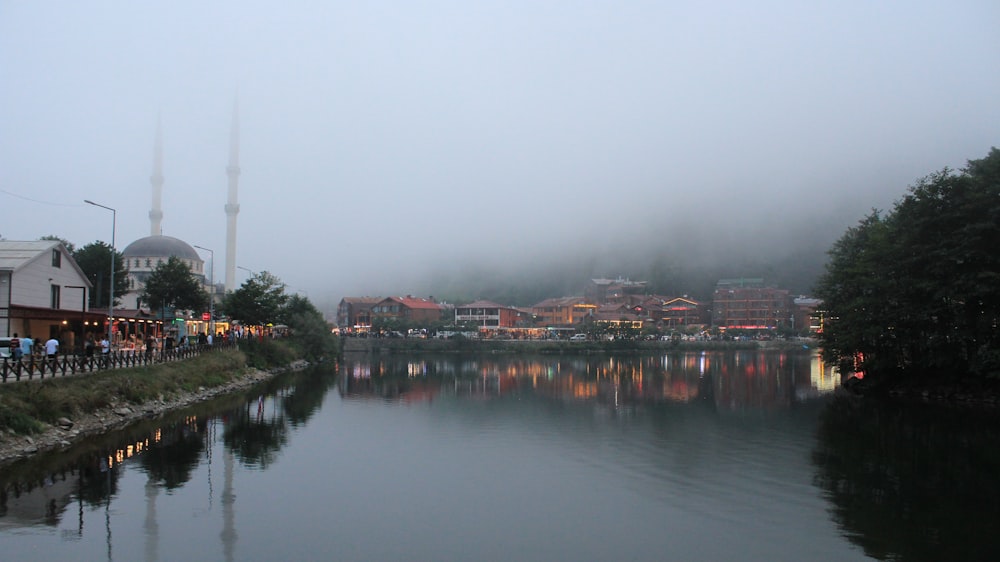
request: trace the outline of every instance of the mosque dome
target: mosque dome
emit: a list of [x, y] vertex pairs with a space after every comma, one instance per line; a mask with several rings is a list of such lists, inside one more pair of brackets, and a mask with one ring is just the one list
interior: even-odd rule
[[201, 258], [192, 246], [181, 240], [170, 236], [157, 235], [141, 238], [128, 245], [122, 252], [124, 258], [167, 258], [174, 256], [184, 260], [192, 260], [200, 262]]

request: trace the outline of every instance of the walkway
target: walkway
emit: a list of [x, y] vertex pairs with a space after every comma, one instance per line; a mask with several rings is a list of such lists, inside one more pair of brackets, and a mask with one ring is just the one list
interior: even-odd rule
[[38, 356], [26, 357], [17, 362], [5, 356], [0, 365], [0, 380], [4, 383], [25, 380], [35, 380], [95, 372], [105, 370], [146, 366], [158, 363], [184, 360], [208, 352], [226, 349], [237, 349], [236, 341], [229, 341], [210, 345], [188, 346], [168, 351], [148, 354], [128, 351], [114, 351], [105, 356], [99, 354], [92, 356], [70, 355], [58, 356], [51, 359]]

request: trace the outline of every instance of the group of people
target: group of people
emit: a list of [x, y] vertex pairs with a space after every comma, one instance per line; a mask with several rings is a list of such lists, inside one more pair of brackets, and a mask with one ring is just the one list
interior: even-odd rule
[[[60, 341], [54, 336], [45, 341], [33, 339], [30, 335], [22, 338], [15, 332], [9, 342], [10, 356], [15, 361], [19, 361], [26, 357], [40, 357], [55, 358], [60, 354]], [[151, 354], [153, 350], [161, 347], [165, 351], [170, 351], [176, 347], [184, 348], [190, 345], [212, 345], [213, 339], [217, 341], [226, 341], [229, 336], [221, 331], [216, 338], [210, 333], [201, 332], [195, 337], [182, 336], [176, 340], [174, 336], [168, 335], [161, 340], [149, 334], [143, 342], [146, 354]], [[102, 356], [108, 355], [111, 351], [112, 345], [106, 336], [102, 336], [98, 339], [90, 333], [84, 340], [82, 348], [84, 356], [93, 357], [99, 347]]]
[[[21, 339], [15, 331], [9, 342], [11, 359], [18, 361], [25, 357], [40, 356], [44, 353], [45, 358], [53, 359], [59, 354], [60, 342], [53, 336], [44, 342], [32, 338], [30, 334]], [[84, 345], [85, 354], [89, 357], [93, 355], [95, 344], [92, 337], [88, 337]], [[100, 343], [102, 354], [110, 353], [110, 343], [106, 337], [101, 339]]]

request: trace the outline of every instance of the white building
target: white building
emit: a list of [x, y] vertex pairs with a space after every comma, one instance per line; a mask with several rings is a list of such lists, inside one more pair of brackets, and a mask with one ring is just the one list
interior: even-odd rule
[[186, 264], [194, 276], [208, 291], [210, 287], [206, 281], [205, 263], [191, 245], [174, 237], [158, 235], [141, 238], [131, 243], [121, 252], [128, 272], [128, 292], [121, 297], [119, 307], [125, 309], [158, 309], [158, 304], [140, 302], [140, 297], [150, 276], [157, 266], [168, 261], [170, 257], [176, 257]]
[[92, 287], [86, 276], [61, 242], [45, 240], [33, 241], [12, 241], [0, 240], [0, 336], [10, 336], [16, 333], [21, 337], [42, 338], [57, 337], [65, 347], [72, 348], [84, 333], [100, 334], [106, 327], [106, 312], [88, 312], [88, 296]]

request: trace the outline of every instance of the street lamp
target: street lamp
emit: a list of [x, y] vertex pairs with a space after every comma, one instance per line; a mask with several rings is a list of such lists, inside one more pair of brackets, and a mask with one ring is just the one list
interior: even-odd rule
[[251, 277], [256, 277], [256, 273], [249, 269], [245, 267], [241, 266], [236, 266], [237, 268], [245, 271], [249, 273]]
[[113, 310], [114, 302], [114, 290], [115, 256], [115, 242], [116, 220], [116, 210], [112, 208], [84, 199], [85, 203], [111, 211], [113, 216], [113, 221], [111, 245], [111, 257], [109, 298], [108, 323], [107, 334], [109, 347], [112, 341]]
[[211, 288], [210, 293], [210, 309], [209, 332], [210, 334], [214, 334], [214, 292], [215, 287], [214, 282], [214, 251], [210, 249], [196, 245], [193, 247], [203, 250], [208, 251], [210, 254], [211, 267], [210, 268], [210, 284]]

